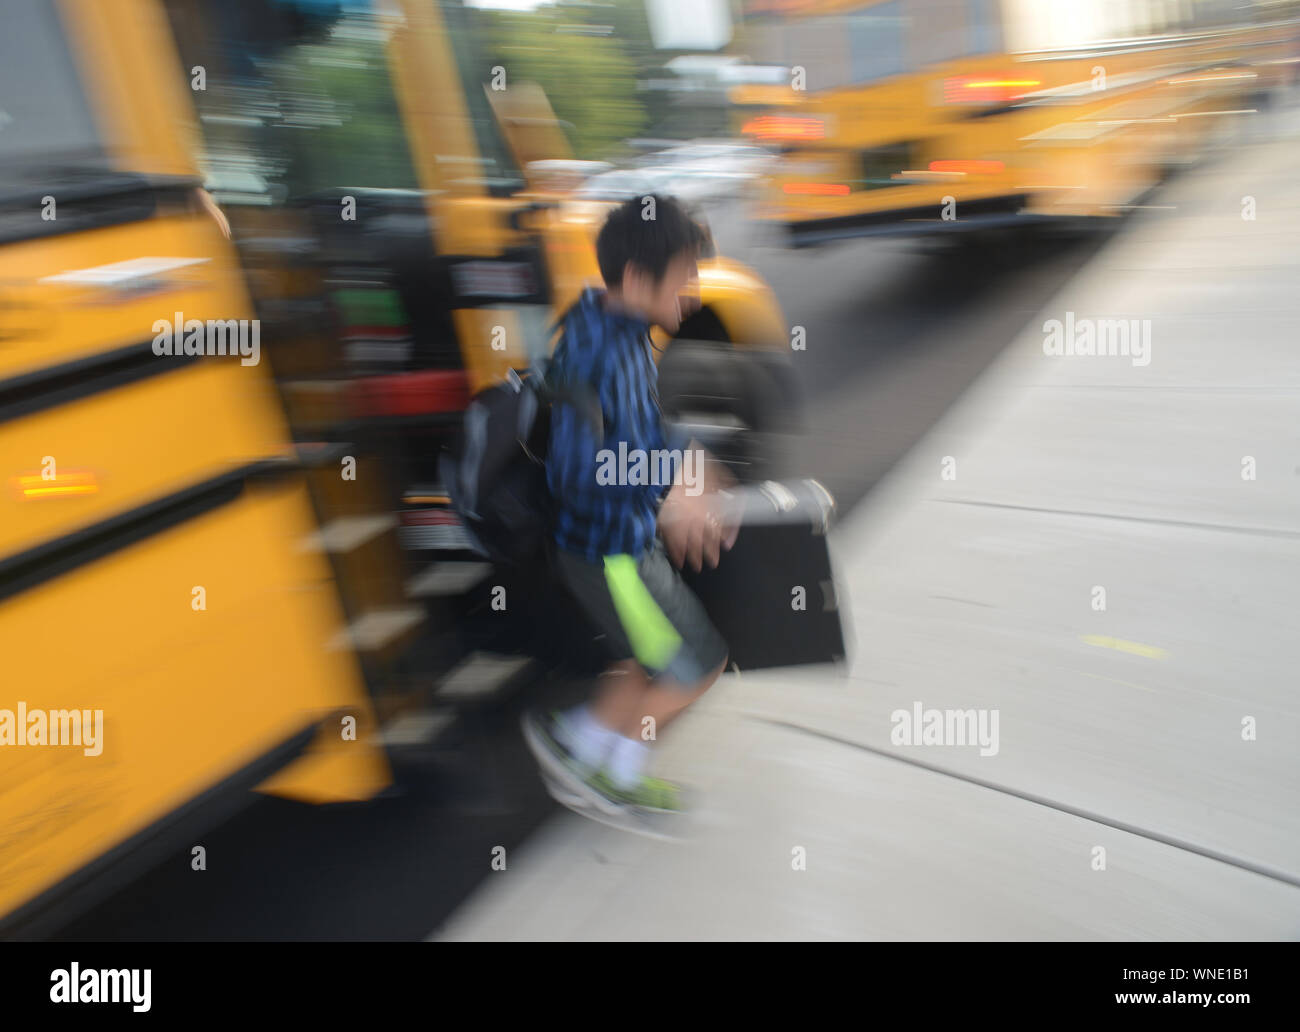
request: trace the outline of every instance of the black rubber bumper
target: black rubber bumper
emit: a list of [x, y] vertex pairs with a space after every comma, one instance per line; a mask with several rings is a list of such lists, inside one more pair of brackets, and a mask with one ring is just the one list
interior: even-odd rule
[[827, 219], [810, 220], [785, 223], [785, 229], [790, 246], [800, 248], [843, 240], [871, 237], [902, 237], [947, 234], [1023, 225], [1035, 222], [1054, 221], [1054, 217], [1022, 213], [1028, 195], [1009, 195], [956, 203], [956, 219], [943, 220], [936, 205], [873, 212]]

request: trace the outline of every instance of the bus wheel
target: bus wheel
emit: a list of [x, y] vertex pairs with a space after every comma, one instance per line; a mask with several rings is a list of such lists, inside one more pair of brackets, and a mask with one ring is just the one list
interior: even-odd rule
[[659, 365], [659, 396], [665, 418], [685, 429], [729, 467], [739, 481], [769, 480], [774, 463], [774, 448], [787, 404], [781, 396], [779, 383], [760, 359], [725, 344], [712, 341], [674, 340]]

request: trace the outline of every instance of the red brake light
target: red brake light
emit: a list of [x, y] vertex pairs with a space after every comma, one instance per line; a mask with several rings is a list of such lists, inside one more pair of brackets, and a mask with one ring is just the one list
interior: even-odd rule
[[839, 196], [847, 196], [850, 192], [849, 186], [844, 184], [818, 183], [787, 183], [783, 185], [784, 193], [794, 195]]
[[766, 140], [818, 140], [826, 137], [825, 122], [820, 118], [805, 116], [781, 115], [764, 115], [749, 120], [742, 128], [742, 133]]

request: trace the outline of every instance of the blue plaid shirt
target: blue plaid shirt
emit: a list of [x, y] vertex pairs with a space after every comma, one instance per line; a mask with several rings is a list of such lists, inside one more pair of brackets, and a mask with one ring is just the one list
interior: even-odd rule
[[[555, 541], [560, 548], [596, 562], [605, 555], [626, 554], [641, 556], [654, 541], [658, 508], [669, 488], [664, 476], [650, 474], [659, 464], [649, 460], [654, 452], [686, 447], [680, 435], [665, 433], [657, 392], [657, 371], [646, 321], [604, 307], [604, 292], [589, 287], [566, 316], [563, 334], [553, 354], [546, 378], [556, 384], [568, 382], [588, 384], [598, 392], [604, 419], [603, 441], [575, 407], [564, 404], [553, 405], [547, 468], [548, 484], [556, 506]], [[630, 462], [619, 463], [620, 455], [633, 456], [638, 450], [647, 456], [647, 476], [626, 476]], [[606, 476], [612, 468], [616, 474], [612, 483], [597, 480], [603, 464]], [[630, 478], [651, 482], [631, 484]], [[674, 475], [679, 465], [674, 460], [671, 469]]]

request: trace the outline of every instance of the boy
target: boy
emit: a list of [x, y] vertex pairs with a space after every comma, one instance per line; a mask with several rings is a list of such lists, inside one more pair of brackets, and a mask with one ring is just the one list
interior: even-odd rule
[[[606, 291], [588, 289], [568, 314], [547, 377], [554, 382], [577, 381], [598, 391], [605, 422], [602, 440], [572, 406], [554, 406], [547, 476], [556, 505], [556, 565], [559, 577], [603, 635], [610, 661], [594, 701], [547, 718], [525, 717], [525, 736], [546, 773], [607, 812], [680, 812], [680, 792], [673, 783], [647, 775], [651, 746], [641, 735], [647, 726], [657, 734], [714, 683], [727, 664], [727, 647], [674, 566], [718, 562], [720, 550], [734, 543], [736, 528], [725, 525], [712, 492], [731, 478], [689, 440], [670, 439], [663, 426], [649, 329], [653, 323], [675, 333], [691, 301], [681, 295], [697, 286], [697, 258], [705, 238], [702, 230], [673, 199], [655, 196], [630, 200], [611, 212], [597, 239], [597, 257]], [[632, 458], [614, 469], [614, 455]]]

